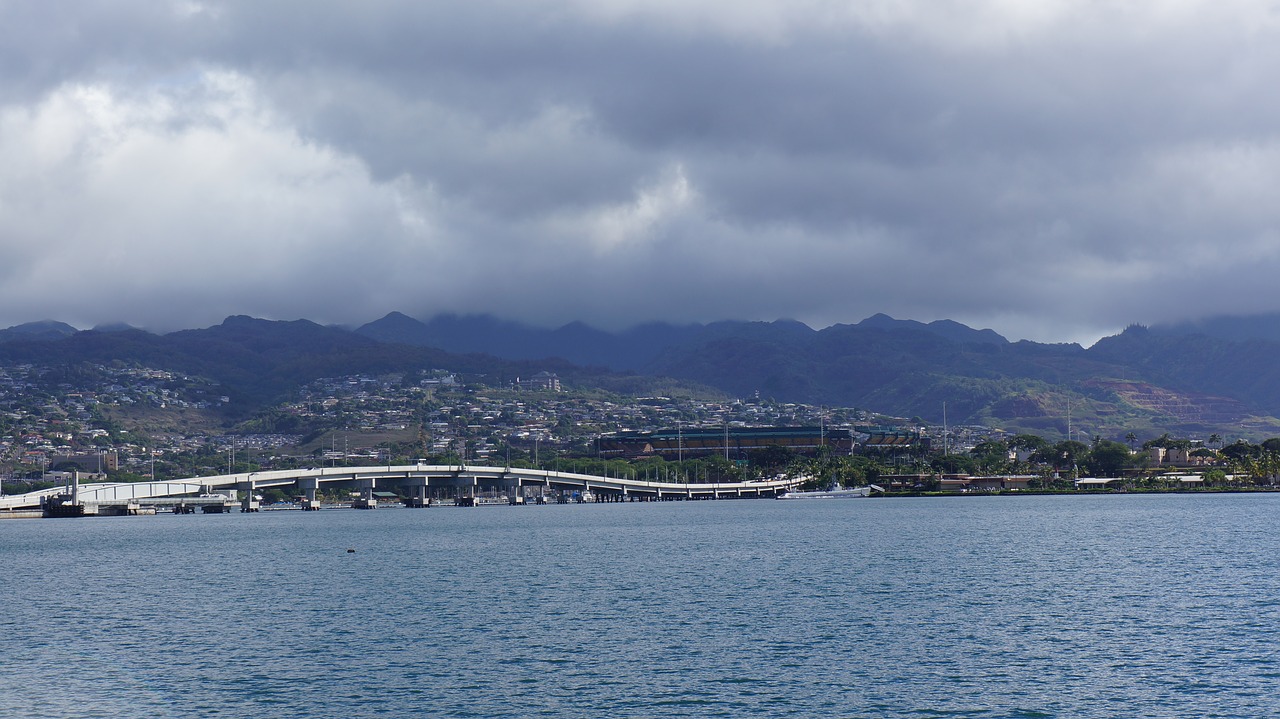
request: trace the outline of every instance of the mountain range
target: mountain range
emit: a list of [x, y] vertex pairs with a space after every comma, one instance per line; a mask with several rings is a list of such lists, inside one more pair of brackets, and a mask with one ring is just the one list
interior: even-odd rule
[[200, 375], [219, 382], [242, 410], [266, 405], [298, 385], [319, 377], [437, 367], [505, 382], [543, 370], [557, 372], [567, 384], [623, 391], [650, 391], [655, 384], [676, 380], [738, 397], [757, 396], [778, 401], [847, 406], [934, 422], [979, 423], [1050, 436], [1074, 434], [1120, 438], [1131, 432], [1140, 437], [1168, 432], [1183, 436], [1219, 435], [1254, 439], [1280, 435], [1280, 377], [1274, 358], [1280, 354], [1280, 315], [1233, 317], [1156, 327], [1133, 326], [1086, 349], [1078, 345], [1011, 342], [995, 332], [946, 320], [924, 323], [881, 315], [817, 330], [791, 320], [677, 325], [654, 323], [612, 333], [575, 323], [554, 329], [539, 329], [487, 316], [440, 315], [424, 322], [396, 312], [357, 328], [328, 327], [304, 320], [282, 322], [235, 316], [216, 326], [158, 335], [120, 325], [84, 331], [51, 320], [0, 330], [0, 362], [128, 361]]

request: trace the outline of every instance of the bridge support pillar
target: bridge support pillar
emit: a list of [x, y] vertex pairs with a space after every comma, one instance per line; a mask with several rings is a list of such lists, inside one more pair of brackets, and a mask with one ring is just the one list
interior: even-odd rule
[[460, 484], [458, 488], [458, 494], [454, 505], [461, 507], [473, 507], [477, 505], [477, 487], [476, 478], [472, 477], [469, 484]]
[[377, 500], [374, 494], [376, 486], [376, 478], [357, 479], [357, 485], [361, 490], [361, 496], [352, 502], [352, 507], [358, 509], [377, 509]]
[[410, 488], [410, 494], [409, 499], [405, 502], [406, 506], [413, 508], [424, 508], [430, 506], [430, 499], [428, 495], [429, 481], [428, 477], [411, 477], [404, 484]]
[[317, 492], [320, 481], [316, 478], [302, 478], [297, 481], [298, 490], [301, 494], [300, 505], [302, 510], [307, 511], [319, 510], [319, 506], [317, 502]]
[[260, 504], [255, 494], [256, 488], [256, 484], [252, 479], [248, 481], [237, 485], [237, 489], [245, 491], [245, 496], [241, 503], [241, 513], [260, 512]]

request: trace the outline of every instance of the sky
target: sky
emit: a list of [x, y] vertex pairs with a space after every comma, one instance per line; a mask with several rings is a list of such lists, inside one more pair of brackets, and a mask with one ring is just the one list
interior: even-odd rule
[[210, 326], [233, 314], [358, 326], [395, 310], [424, 320], [438, 313], [486, 313], [549, 328], [577, 320], [609, 330], [646, 322], [797, 319], [817, 328], [885, 313], [901, 319], [952, 319], [1019, 339], [1091, 342], [1131, 324], [1280, 311], [1280, 92], [1280, 8], [1269, 0], [1082, 2], [1078, 0], [522, 0], [306, 2], [0, 1], [0, 326], [51, 318], [82, 327], [121, 322], [158, 331]]

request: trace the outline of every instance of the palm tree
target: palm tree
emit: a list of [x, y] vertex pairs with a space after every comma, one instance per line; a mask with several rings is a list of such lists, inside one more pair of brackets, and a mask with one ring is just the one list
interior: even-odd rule
[[1219, 445], [1219, 449], [1222, 442], [1222, 437], [1218, 434], [1214, 433], [1209, 435], [1208, 442], [1211, 446], [1215, 444]]
[[1130, 431], [1125, 436], [1125, 440], [1130, 445], [1131, 451], [1136, 443], [1137, 437], [1134, 432]]
[[1276, 453], [1267, 451], [1260, 460], [1261, 468], [1261, 475], [1260, 479], [1264, 480], [1267, 485], [1274, 485], [1276, 477], [1280, 474], [1280, 456]]

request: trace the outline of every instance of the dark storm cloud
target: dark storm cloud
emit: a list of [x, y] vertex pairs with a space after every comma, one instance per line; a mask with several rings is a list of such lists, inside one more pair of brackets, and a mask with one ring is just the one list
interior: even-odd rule
[[[614, 327], [642, 321], [796, 317], [816, 325], [854, 321], [879, 311], [924, 320], [946, 317], [1038, 339], [1089, 338], [1129, 323], [1217, 313], [1280, 310], [1267, 278], [1277, 269], [1280, 104], [1270, 98], [1280, 27], [1266, 3], [1135, 3], [1113, 7], [1011, 2], [512, 2], [432, 3], [387, 1], [370, 3], [87, 3], [0, 7], [0, 238], [7, 250], [1, 324], [52, 316], [83, 324], [121, 320], [161, 328], [206, 324], [232, 313], [361, 323], [394, 309], [423, 317], [439, 311], [486, 312], [548, 325], [579, 319]], [[85, 261], [117, 283], [107, 296], [80, 285], [42, 291]]]

